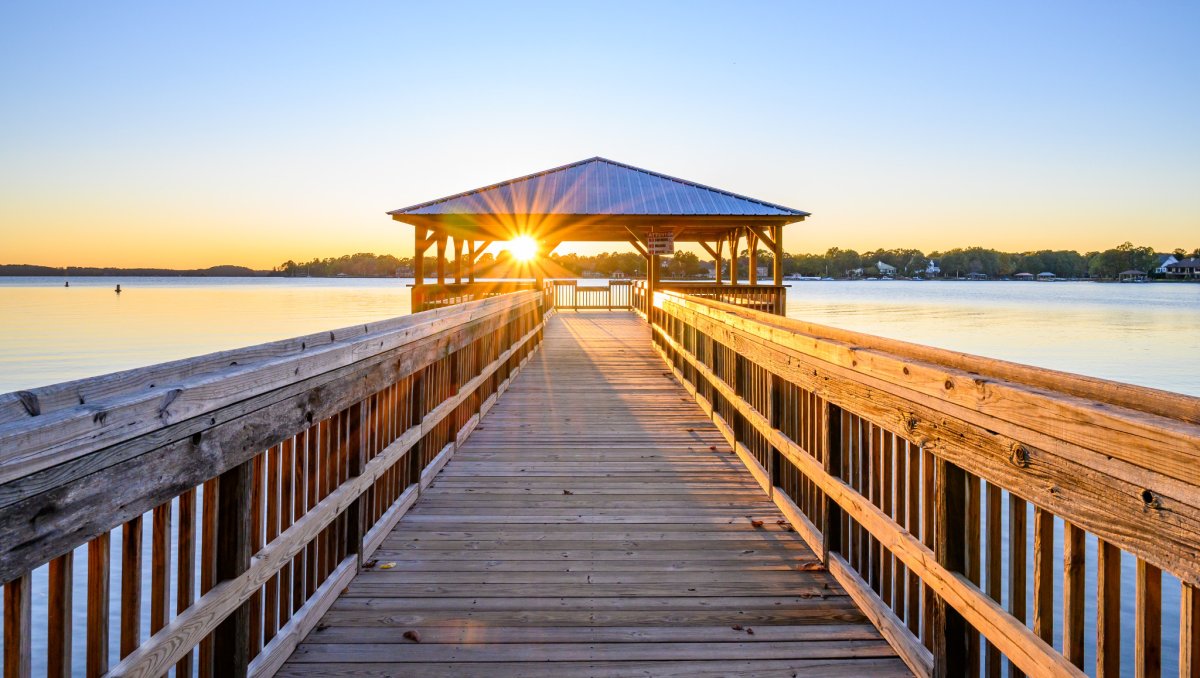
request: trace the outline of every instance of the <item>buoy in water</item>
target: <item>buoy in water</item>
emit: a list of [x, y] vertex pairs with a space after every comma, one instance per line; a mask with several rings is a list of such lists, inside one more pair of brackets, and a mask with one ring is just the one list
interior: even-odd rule
[[121, 293], [121, 287], [118, 283], [118, 285], [116, 285], [115, 291], [118, 295], [119, 294]]

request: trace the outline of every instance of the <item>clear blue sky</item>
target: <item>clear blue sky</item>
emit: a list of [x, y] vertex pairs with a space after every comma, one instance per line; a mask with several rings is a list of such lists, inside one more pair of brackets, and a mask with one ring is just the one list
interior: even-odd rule
[[815, 217], [788, 232], [787, 250], [912, 245], [926, 250], [973, 244], [1017, 249], [1109, 247], [1127, 239], [1161, 248], [1200, 247], [1200, 3], [872, 3], [850, 7], [848, 3], [442, 3], [430, 8], [393, 3], [241, 3], [233, 4], [8, 2], [0, 12], [0, 263], [147, 265], [275, 264], [280, 261], [361, 251], [411, 253], [411, 231], [383, 216], [387, 210], [597, 154], [811, 211]]

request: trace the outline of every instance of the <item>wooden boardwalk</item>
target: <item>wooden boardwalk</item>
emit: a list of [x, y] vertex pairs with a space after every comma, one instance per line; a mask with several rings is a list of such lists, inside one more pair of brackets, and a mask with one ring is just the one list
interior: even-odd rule
[[672, 379], [650, 344], [648, 326], [631, 312], [567, 313], [551, 318], [542, 348], [374, 556], [375, 566], [359, 574], [282, 669], [281, 675], [432, 676], [505, 676], [909, 675], [905, 666], [798, 537], [786, 529], [781, 516], [686, 391]]

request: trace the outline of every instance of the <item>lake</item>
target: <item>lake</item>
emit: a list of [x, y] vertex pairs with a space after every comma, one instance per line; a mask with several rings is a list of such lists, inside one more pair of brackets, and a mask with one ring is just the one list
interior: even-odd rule
[[[408, 279], [77, 278], [64, 288], [62, 278], [0, 278], [0, 392], [22, 389], [407, 314], [410, 310]], [[1200, 307], [1200, 285], [926, 281], [791, 282], [787, 302], [788, 316], [908, 341], [1200, 396], [1200, 335], [1192, 324]], [[1169, 675], [1177, 659], [1178, 583], [1173, 577], [1163, 576], [1164, 668]], [[86, 563], [86, 550], [77, 551], [75, 609], [77, 630], [85, 623], [86, 584], [78, 563]], [[1122, 613], [1133, 619], [1133, 559], [1124, 557]], [[35, 572], [34, 615], [45, 620], [45, 567]], [[44, 622], [34, 626], [34, 671], [44, 671]], [[1088, 592], [1095, 588], [1095, 540], [1088, 537]], [[1132, 668], [1132, 623], [1126, 623], [1122, 652], [1127, 668]], [[114, 606], [119, 603], [119, 569], [114, 562], [112, 590]], [[75, 667], [80, 668], [83, 633], [76, 632]], [[1061, 521], [1057, 521], [1056, 562], [1062, 562]], [[1089, 596], [1089, 631], [1095, 623], [1094, 598]], [[115, 558], [121, 553], [119, 530], [111, 547]], [[1088, 636], [1088, 662], [1094, 657], [1093, 636]], [[143, 543], [150, 544], [148, 519]], [[149, 580], [149, 557], [142, 578]], [[148, 602], [142, 625], [148, 628]], [[1055, 642], [1061, 649], [1061, 624]], [[118, 633], [112, 633], [114, 657]]]

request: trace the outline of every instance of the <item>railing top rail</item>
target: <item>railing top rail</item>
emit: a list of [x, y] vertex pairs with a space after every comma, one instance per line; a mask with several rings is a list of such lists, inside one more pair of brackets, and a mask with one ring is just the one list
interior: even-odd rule
[[531, 290], [384, 320], [83, 379], [0, 395], [0, 485], [54, 465], [208, 412], [236, 401], [320, 375], [461, 324], [530, 303], [536, 303], [541, 294]]
[[[944, 349], [847, 330], [764, 312], [662, 289], [661, 293], [686, 304], [711, 307], [732, 315], [776, 328], [792, 338], [809, 338], [840, 343], [851, 349], [886, 352], [900, 358], [914, 360], [963, 371], [984, 379], [989, 377], [1112, 405], [1187, 423], [1200, 424], [1200, 398], [1162, 390]], [[769, 339], [774, 333], [768, 332], [762, 336]], [[977, 384], [982, 388], [986, 381]]]

